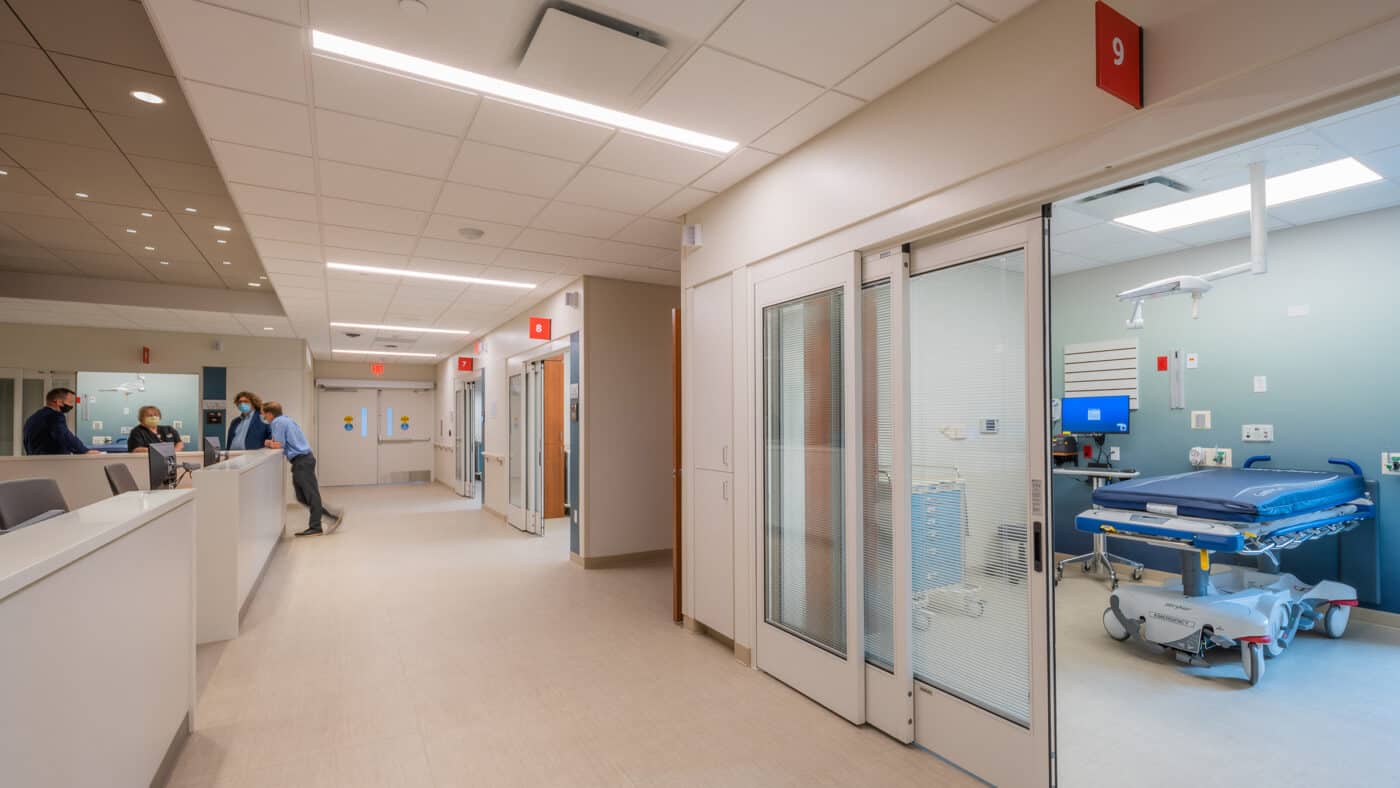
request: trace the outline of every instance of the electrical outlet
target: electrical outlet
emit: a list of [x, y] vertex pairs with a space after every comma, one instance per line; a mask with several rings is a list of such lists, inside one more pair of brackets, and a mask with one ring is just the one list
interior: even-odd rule
[[1211, 429], [1211, 411], [1192, 411], [1190, 415], [1190, 422], [1192, 430], [1207, 430]]
[[1400, 452], [1385, 452], [1381, 454], [1382, 464], [1382, 475], [1400, 475]]
[[1247, 424], [1242, 426], [1242, 442], [1272, 442], [1274, 439], [1274, 430], [1273, 425], [1267, 424]]
[[1121, 457], [1120, 447], [1116, 446], [1109, 447], [1108, 455], [1109, 453], [1109, 460], [1115, 462], [1120, 461]]

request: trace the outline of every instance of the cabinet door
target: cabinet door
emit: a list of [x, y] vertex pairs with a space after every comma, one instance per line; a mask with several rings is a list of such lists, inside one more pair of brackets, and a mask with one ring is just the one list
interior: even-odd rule
[[731, 639], [734, 633], [733, 557], [733, 483], [731, 474], [699, 469], [694, 474], [693, 560], [691, 564], [694, 574], [694, 619]]
[[731, 340], [733, 327], [731, 280], [728, 276], [694, 288], [692, 292], [690, 335], [694, 338], [688, 346], [692, 354], [691, 379], [688, 385], [694, 428], [691, 433], [694, 446], [691, 456], [696, 467], [731, 472], [733, 467], [732, 446], [733, 357]]

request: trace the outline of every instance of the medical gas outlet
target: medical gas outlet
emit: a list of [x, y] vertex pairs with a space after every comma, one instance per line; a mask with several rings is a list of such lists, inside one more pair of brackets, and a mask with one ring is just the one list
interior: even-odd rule
[[1382, 475], [1400, 475], [1400, 452], [1385, 452], [1381, 454], [1382, 464]]
[[1189, 463], [1194, 467], [1200, 468], [1205, 467], [1232, 467], [1232, 449], [1213, 447], [1193, 447], [1189, 453]]

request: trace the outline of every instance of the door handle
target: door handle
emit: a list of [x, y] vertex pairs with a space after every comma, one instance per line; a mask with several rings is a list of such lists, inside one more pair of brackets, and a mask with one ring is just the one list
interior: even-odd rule
[[1034, 571], [1038, 573], [1043, 572], [1043, 526], [1041, 522], [1037, 521], [1033, 523], [1033, 561]]
[[728, 453], [728, 445], [723, 446], [721, 451], [722, 455], [722, 464], [725, 468], [729, 466]]
[[727, 480], [722, 482], [722, 500], [727, 501], [729, 500], [729, 494], [728, 489], [729, 483]]

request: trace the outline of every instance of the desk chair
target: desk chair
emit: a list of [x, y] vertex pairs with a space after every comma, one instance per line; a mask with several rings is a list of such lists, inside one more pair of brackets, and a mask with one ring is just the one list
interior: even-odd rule
[[104, 465], [105, 474], [114, 496], [127, 492], [140, 490], [128, 466], [122, 462]]
[[8, 533], [62, 514], [69, 510], [55, 480], [43, 478], [29, 478], [0, 482], [0, 533]]

